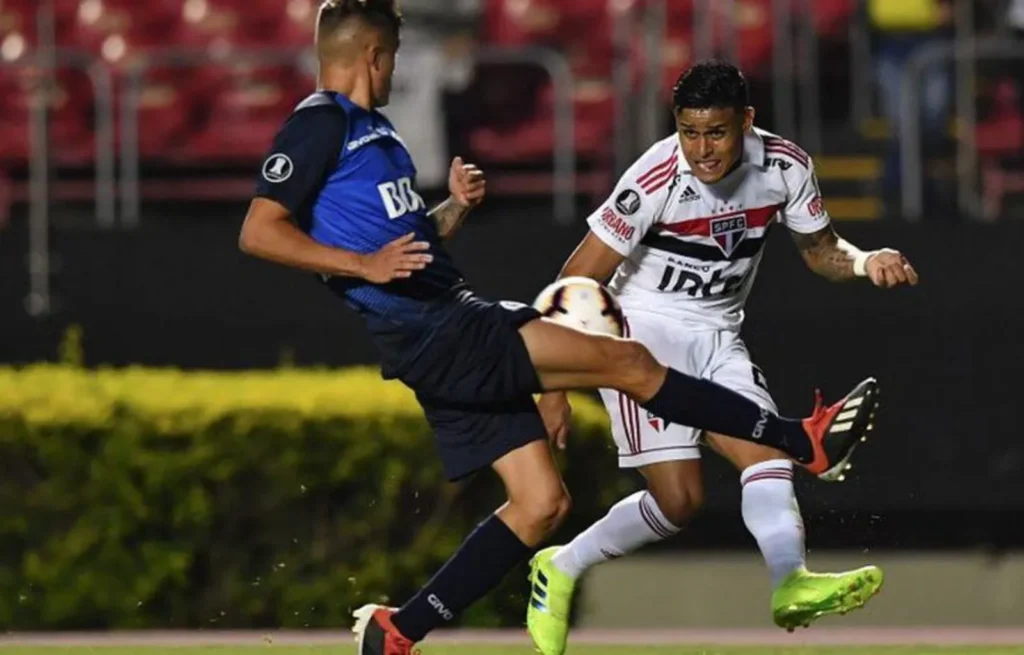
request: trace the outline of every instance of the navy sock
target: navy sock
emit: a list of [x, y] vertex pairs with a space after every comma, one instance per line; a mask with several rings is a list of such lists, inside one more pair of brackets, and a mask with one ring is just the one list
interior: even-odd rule
[[392, 617], [392, 622], [405, 637], [414, 641], [420, 641], [432, 630], [454, 619], [458, 614], [498, 585], [508, 572], [533, 552], [495, 514], [479, 524], [467, 538], [459, 549], [425, 586]]
[[714, 432], [775, 448], [788, 454], [799, 462], [808, 463], [813, 459], [811, 444], [800, 420], [779, 417], [737, 393], [712, 382], [683, 374], [670, 368], [665, 382], [653, 398], [643, 405], [645, 409], [667, 421]]

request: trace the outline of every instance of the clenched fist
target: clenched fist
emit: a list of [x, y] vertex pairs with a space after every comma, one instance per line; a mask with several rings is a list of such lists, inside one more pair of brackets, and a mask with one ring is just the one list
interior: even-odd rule
[[870, 256], [865, 265], [866, 274], [874, 285], [881, 288], [891, 288], [905, 283], [915, 287], [919, 280], [917, 272], [904, 256], [899, 251], [887, 248], [878, 251]]

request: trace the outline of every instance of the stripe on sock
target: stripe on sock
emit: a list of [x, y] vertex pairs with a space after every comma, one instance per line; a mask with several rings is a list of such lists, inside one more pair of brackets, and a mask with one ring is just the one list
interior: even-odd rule
[[[659, 518], [660, 510], [654, 509], [656, 502], [649, 493], [645, 493], [641, 499], [639, 504], [641, 512], [645, 521], [652, 530], [662, 538], [668, 538], [679, 532], [674, 527], [670, 528]], [[654, 504], [653, 508], [649, 503]]]
[[754, 473], [746, 478], [743, 482], [743, 486], [756, 481], [772, 479], [781, 480], [793, 480], [793, 471], [790, 469], [779, 468], [777, 469], [768, 469]]

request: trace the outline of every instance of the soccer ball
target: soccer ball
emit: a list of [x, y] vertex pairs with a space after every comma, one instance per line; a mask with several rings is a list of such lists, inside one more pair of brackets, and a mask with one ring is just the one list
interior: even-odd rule
[[559, 280], [545, 288], [537, 297], [533, 305], [544, 316], [561, 325], [584, 331], [619, 337], [623, 335], [624, 320], [621, 308], [616, 300], [603, 285], [592, 279], [583, 277], [568, 277]]

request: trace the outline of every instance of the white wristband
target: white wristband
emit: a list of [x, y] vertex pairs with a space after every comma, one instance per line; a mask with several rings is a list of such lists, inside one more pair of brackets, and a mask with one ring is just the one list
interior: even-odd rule
[[854, 258], [853, 269], [855, 276], [860, 277], [867, 277], [866, 266], [868, 260], [878, 251], [871, 251], [869, 252], [862, 252]]

